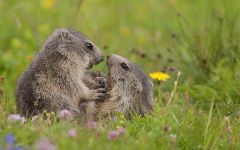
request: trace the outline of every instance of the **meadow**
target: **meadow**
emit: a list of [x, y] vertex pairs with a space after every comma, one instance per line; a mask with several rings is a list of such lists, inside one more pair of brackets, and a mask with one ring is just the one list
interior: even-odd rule
[[[240, 69], [240, 0], [147, 0], [134, 0], [130, 1], [110, 0], [41, 0], [37, 1], [23, 0], [0, 0], [0, 117], [0, 150], [5, 149], [13, 144], [20, 149], [34, 149], [41, 138], [46, 140], [40, 144], [62, 149], [168, 149], [240, 149]], [[131, 120], [127, 120], [120, 115], [119, 120], [112, 121], [106, 125], [99, 123], [93, 126], [80, 125], [74, 121], [57, 121], [54, 114], [47, 119], [33, 122], [27, 118], [25, 123], [9, 121], [9, 114], [16, 114], [15, 97], [15, 89], [17, 79], [38, 52], [48, 35], [52, 33], [57, 27], [70, 27], [78, 30], [89, 36], [101, 50], [105, 56], [112, 53], [125, 57], [141, 66], [147, 74], [159, 71], [169, 74], [170, 78], [165, 81], [158, 81], [153, 79], [155, 103], [153, 114], [142, 117], [136, 116]], [[124, 128], [125, 132], [114, 139], [108, 137], [109, 132], [114, 131], [119, 127]], [[107, 65], [103, 62], [92, 69], [107, 71]], [[69, 130], [74, 130], [74, 135], [69, 135]]]

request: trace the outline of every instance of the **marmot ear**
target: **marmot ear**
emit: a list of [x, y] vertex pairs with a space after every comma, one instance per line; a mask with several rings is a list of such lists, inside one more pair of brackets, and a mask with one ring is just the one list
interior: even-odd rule
[[134, 85], [134, 89], [138, 92], [141, 92], [143, 87], [142, 86], [141, 82], [140, 81], [136, 81]]
[[71, 36], [69, 32], [67, 31], [61, 31], [61, 38], [65, 40], [71, 40]]

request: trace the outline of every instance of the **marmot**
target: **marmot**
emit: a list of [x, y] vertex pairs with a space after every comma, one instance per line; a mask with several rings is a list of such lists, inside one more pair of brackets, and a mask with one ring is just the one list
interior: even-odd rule
[[116, 55], [112, 54], [107, 57], [107, 65], [109, 71], [107, 77], [107, 97], [103, 101], [99, 101], [87, 103], [82, 103], [82, 108], [84, 105], [86, 112], [86, 116], [88, 120], [97, 120], [103, 118], [114, 118], [115, 112], [119, 112], [123, 114], [130, 119], [133, 113], [140, 115], [149, 114], [152, 110], [154, 102], [152, 90], [153, 84], [146, 74], [145, 74], [141, 68], [132, 62], [123, 57]]
[[21, 114], [27, 116], [32, 116], [41, 113], [43, 110], [56, 112], [65, 108], [75, 115], [79, 115], [79, 103], [82, 99], [87, 100], [98, 100], [105, 96], [105, 88], [100, 88], [91, 90], [84, 84], [83, 80], [87, 81], [86, 71], [96, 64], [100, 63], [103, 59], [103, 55], [94, 43], [91, 41], [82, 33], [69, 28], [59, 28], [54, 31], [47, 39], [39, 52], [26, 71], [22, 74], [17, 83], [16, 96], [17, 111]]

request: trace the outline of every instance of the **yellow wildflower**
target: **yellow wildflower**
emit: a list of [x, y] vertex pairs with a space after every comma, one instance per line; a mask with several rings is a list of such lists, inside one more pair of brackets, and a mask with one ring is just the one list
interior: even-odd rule
[[122, 120], [120, 120], [120, 124], [123, 124], [125, 122]]
[[166, 74], [167, 73], [157, 72], [152, 72], [154, 73], [150, 73], [149, 76], [153, 79], [155, 79], [161, 81], [166, 81], [169, 77], [170, 79], [170, 75]]
[[54, 5], [54, 0], [42, 0], [41, 3], [42, 7], [45, 9], [52, 9]]

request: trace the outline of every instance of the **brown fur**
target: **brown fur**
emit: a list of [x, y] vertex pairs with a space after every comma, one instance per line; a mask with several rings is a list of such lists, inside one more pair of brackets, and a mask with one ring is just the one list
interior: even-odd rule
[[103, 60], [103, 57], [100, 51], [93, 42], [88, 39], [85, 35], [80, 32], [67, 28], [61, 28], [55, 30], [52, 35], [50, 35], [33, 61], [25, 72], [20, 77], [17, 84], [17, 96], [16, 94], [17, 108], [18, 112], [26, 116], [31, 116], [39, 114], [44, 110], [56, 112], [63, 109], [67, 109], [79, 117], [80, 111], [78, 105], [82, 99], [87, 100], [98, 100], [105, 95], [103, 88], [91, 90], [84, 84], [87, 80], [86, 75], [86, 70], [97, 64]]
[[[86, 105], [86, 109], [91, 110], [89, 114], [86, 113], [88, 120], [94, 119], [98, 120], [100, 118], [113, 118], [117, 111], [121, 113], [130, 118], [132, 114], [135, 113], [139, 115], [149, 114], [152, 110], [153, 105], [154, 103], [152, 91], [152, 83], [146, 74], [142, 70], [142, 69], [135, 64], [128, 60], [120, 56], [116, 55], [110, 55], [107, 60], [107, 64], [109, 71], [107, 79], [107, 84], [108, 88], [107, 97], [104, 101], [99, 101], [95, 103], [96, 104], [91, 103], [91, 108]], [[92, 115], [94, 111], [94, 118]], [[123, 63], [125, 64], [123, 67]]]

